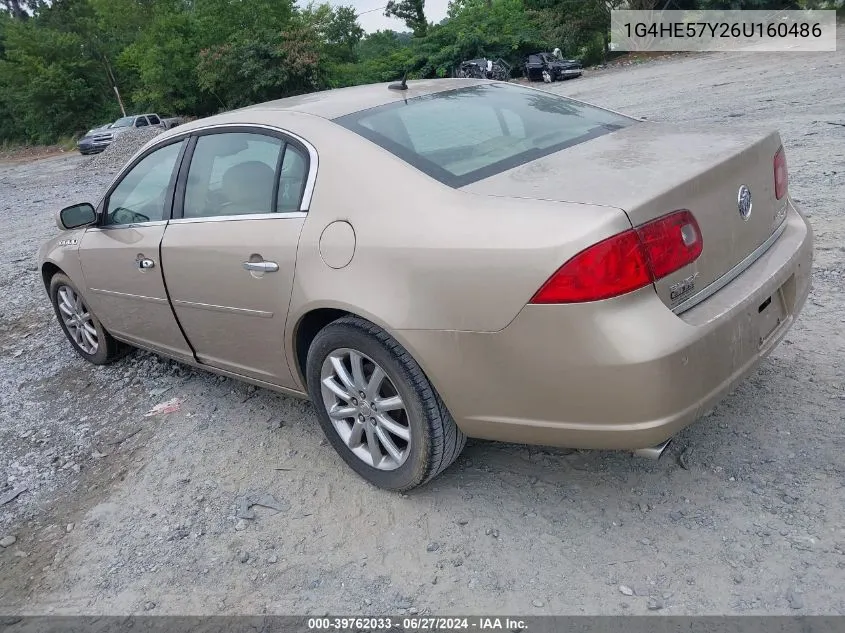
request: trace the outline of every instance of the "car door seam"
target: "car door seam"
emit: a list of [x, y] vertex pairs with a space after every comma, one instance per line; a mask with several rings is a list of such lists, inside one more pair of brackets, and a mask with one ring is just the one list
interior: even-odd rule
[[[177, 196], [180, 190], [180, 185], [184, 185], [181, 192], [182, 200], [184, 200], [188, 168], [193, 155], [193, 148], [196, 142], [194, 135], [189, 135], [185, 142], [176, 173], [176, 179], [173, 185], [172, 195], [170, 203], [170, 213], [158, 245], [158, 256], [160, 264], [160, 273], [167, 301], [175, 321], [195, 361], [200, 364], [196, 351], [179, 319], [167, 284], [165, 264], [163, 260], [163, 243], [171, 220], [173, 220], [177, 202]], [[185, 164], [186, 157], [188, 161], [187, 168]]]

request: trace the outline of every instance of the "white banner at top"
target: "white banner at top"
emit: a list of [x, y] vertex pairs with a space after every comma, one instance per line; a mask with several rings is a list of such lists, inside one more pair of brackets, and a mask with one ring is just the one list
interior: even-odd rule
[[836, 51], [836, 14], [834, 10], [733, 11], [613, 10], [611, 14], [611, 51], [692, 51], [795, 52], [822, 51]]

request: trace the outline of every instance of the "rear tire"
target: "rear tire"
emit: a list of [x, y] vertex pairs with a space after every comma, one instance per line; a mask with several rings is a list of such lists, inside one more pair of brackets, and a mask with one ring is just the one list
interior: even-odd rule
[[[459, 455], [466, 443], [466, 437], [460, 430], [419, 366], [404, 347], [382, 329], [363, 319], [349, 316], [334, 321], [319, 332], [310, 346], [306, 364], [306, 375], [309, 395], [314, 404], [321, 427], [334, 448], [351, 468], [370, 483], [387, 490], [406, 491], [426, 483], [448, 467]], [[372, 392], [366, 385], [374, 384], [377, 370], [382, 370], [385, 376]], [[352, 363], [356, 354], [360, 364], [358, 373]], [[331, 390], [325, 385], [332, 382]]]
[[77, 354], [92, 364], [103, 365], [111, 363], [125, 356], [132, 348], [112, 338], [88, 307], [79, 291], [64, 273], [56, 273], [50, 280], [49, 295], [61, 327]]

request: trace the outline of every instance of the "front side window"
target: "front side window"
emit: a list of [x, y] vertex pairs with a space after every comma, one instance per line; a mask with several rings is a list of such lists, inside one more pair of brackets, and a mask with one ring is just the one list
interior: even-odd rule
[[129, 171], [112, 191], [107, 200], [104, 224], [109, 225], [131, 224], [135, 223], [165, 220], [169, 214], [170, 202], [169, 192], [175, 166], [183, 141], [179, 141], [157, 150], [146, 156]]
[[261, 134], [244, 132], [232, 132], [205, 135], [198, 137], [188, 173], [182, 217], [195, 218], [251, 214], [262, 214], [298, 210], [308, 169], [307, 157], [299, 148], [278, 138]]
[[450, 186], [460, 187], [632, 124], [632, 119], [550, 93], [512, 85], [496, 83], [445, 91], [400, 101], [339, 117], [334, 121], [377, 144], [429, 175]]

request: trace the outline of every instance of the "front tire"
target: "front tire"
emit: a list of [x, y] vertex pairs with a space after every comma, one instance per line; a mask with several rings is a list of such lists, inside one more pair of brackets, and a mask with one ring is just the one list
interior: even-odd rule
[[108, 364], [126, 355], [130, 348], [114, 339], [105, 329], [88, 307], [79, 291], [67, 276], [62, 273], [56, 273], [50, 280], [49, 295], [62, 330], [79, 356], [96, 365]]
[[344, 317], [328, 325], [316, 335], [309, 350], [306, 365], [308, 390], [322, 428], [331, 444], [349, 466], [364, 479], [381, 488], [397, 491], [406, 491], [425, 483], [447, 468], [459, 455], [466, 443], [466, 437], [460, 430], [418, 364], [404, 348], [384, 330], [358, 317]]

